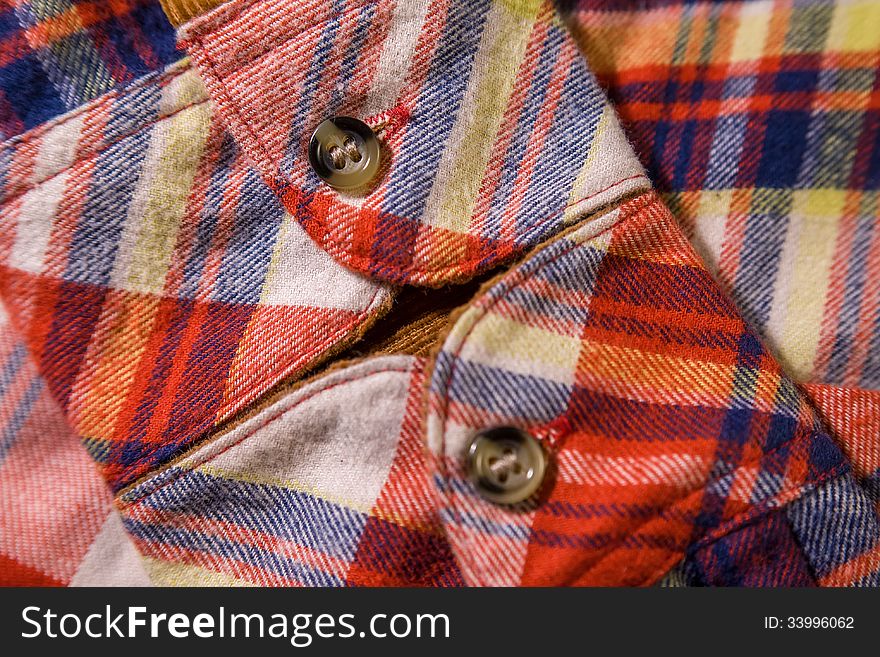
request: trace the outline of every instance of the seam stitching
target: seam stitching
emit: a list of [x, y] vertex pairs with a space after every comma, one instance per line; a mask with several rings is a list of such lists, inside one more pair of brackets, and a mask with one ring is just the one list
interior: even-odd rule
[[[362, 248], [346, 248], [332, 238], [331, 225], [306, 206], [307, 222], [315, 227], [311, 229], [306, 225], [306, 230], [319, 244], [326, 251], [361, 271], [369, 271], [377, 267], [394, 277], [408, 279], [417, 274], [433, 274], [447, 277], [452, 273], [458, 273], [459, 277], [470, 276], [471, 272], [461, 271], [483, 263], [481, 270], [521, 253], [530, 246], [526, 243], [515, 247], [508, 253], [501, 253], [497, 250], [488, 256], [480, 255], [452, 264], [411, 267], [403, 267], [393, 264], [386, 258], [375, 258]], [[215, 29], [219, 29], [254, 3], [248, 3], [248, 7], [238, 7], [230, 17], [217, 19], [205, 26], [199, 26], [189, 40], [199, 48], [192, 56], [207, 68], [215, 90], [222, 97], [223, 105], [228, 105], [236, 120], [246, 132], [251, 142], [255, 145], [263, 161], [264, 176], [271, 181], [276, 193], [282, 192], [284, 187], [295, 184], [286, 174], [280, 182], [268, 172], [273, 168], [273, 161], [267, 148], [251, 123], [245, 117], [226, 84], [221, 73], [223, 69], [216, 63], [205, 44], [204, 35], [213, 24]], [[576, 210], [582, 204], [627, 182], [639, 179], [649, 182], [645, 173], [638, 173], [621, 179], [601, 189], [564, 206], [541, 219], [519, 238], [527, 242], [540, 234], [543, 228], [562, 212]], [[282, 47], [294, 37], [291, 37], [266, 49], [245, 63], [249, 64]], [[447, 244], [453, 245], [474, 235], [464, 231], [447, 240]], [[358, 4], [345, 10], [354, 11], [368, 4], [379, 4], [374, 0], [359, 0]], [[320, 20], [309, 26], [310, 30], [326, 22]], [[333, 198], [333, 205], [349, 206]], [[262, 3], [268, 0], [255, 0]]]
[[[302, 38], [305, 34], [326, 25], [330, 19], [316, 18], [299, 32], [285, 36], [282, 40], [269, 44], [262, 49], [250, 55], [249, 59], [241, 60], [236, 60], [231, 68], [214, 66], [216, 70], [229, 73], [242, 70], [246, 67], [254, 64], [268, 55], [282, 49], [290, 42]], [[237, 16], [232, 16], [219, 22], [211, 29], [207, 30], [199, 28], [192, 37], [187, 36], [183, 38], [183, 42], [194, 41], [204, 48], [204, 33], [224, 29]], [[353, 13], [368, 5], [378, 5], [379, 0], [359, 0], [342, 10], [342, 15]]]
[[[451, 386], [457, 364], [460, 360], [460, 354], [475, 329], [488, 316], [490, 309], [521, 285], [527, 277], [523, 273], [510, 281], [500, 294], [484, 306], [473, 306], [478, 312], [453, 353], [448, 375], [444, 377], [443, 385], [436, 393], [442, 395], [440, 438], [441, 454], [439, 471], [444, 480], [444, 489], [451, 491], [446, 463], [446, 429], [450, 397], [447, 392]], [[719, 477], [708, 479], [699, 487], [672, 500], [659, 509], [657, 513], [646, 519], [619, 539], [617, 547], [612, 549], [583, 572], [588, 573], [591, 568], [623, 548], [622, 543], [636, 534], [639, 529], [663, 513], [681, 504], [696, 494], [704, 492], [709, 486], [743, 467], [756, 463], [799, 440], [796, 434], [790, 439], [770, 450], [743, 461], [733, 470]], [[642, 202], [628, 216], [621, 212], [621, 217], [610, 226], [591, 235], [578, 236], [578, 243], [574, 242], [530, 272], [528, 278], [533, 277], [565, 255], [583, 246], [584, 242], [595, 239], [636, 219], [643, 213], [651, 214], [650, 195], [645, 195]], [[742, 523], [740, 519], [761, 513], [761, 504], [738, 514], [719, 527], [731, 526], [725, 533], [729, 533]], [[465, 548], [464, 555], [472, 572], [482, 575], [483, 569], [479, 568], [470, 554], [473, 541], [472, 537], [466, 536], [460, 541]], [[774, 495], [772, 499], [778, 499], [798, 489], [816, 485], [825, 479], [783, 489]], [[446, 501], [448, 507], [460, 514], [461, 510], [455, 503], [451, 494], [441, 492]], [[838, 465], [835, 469], [821, 475], [826, 479], [841, 472]], [[765, 501], [764, 505], [770, 506], [770, 501]], [[505, 285], [502, 280], [498, 285]], [[485, 297], [492, 291], [487, 291]]]
[[[455, 272], [479, 263], [485, 263], [483, 269], [515, 256], [534, 245], [526, 244], [519, 245], [509, 252], [502, 254], [496, 252], [488, 257], [479, 256], [450, 265], [405, 268], [390, 264], [385, 261], [371, 257], [359, 249], [345, 249], [329, 237], [328, 223], [316, 217], [311, 211], [310, 218], [322, 231], [314, 236], [315, 231], [308, 232], [319, 240], [321, 245], [326, 250], [337, 255], [354, 266], [362, 268], [375, 265], [381, 266], [383, 270], [408, 278], [410, 274], [431, 274]], [[605, 188], [571, 203], [541, 219], [520, 237], [524, 240], [532, 240], [557, 214], [577, 209], [582, 204], [622, 184], [633, 180], [642, 179], [647, 183], [647, 177], [640, 173], [621, 179]], [[560, 225], [560, 229], [575, 225], [577, 220]], [[469, 233], [458, 233], [462, 238], [477, 237]], [[469, 277], [472, 272], [461, 272]], [[454, 244], [456, 240], [448, 240]]]

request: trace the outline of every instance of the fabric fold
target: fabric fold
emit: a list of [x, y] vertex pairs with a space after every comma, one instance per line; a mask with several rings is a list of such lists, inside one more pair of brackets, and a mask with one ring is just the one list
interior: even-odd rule
[[25, 345], [15, 333], [4, 310], [0, 306], [0, 586], [142, 586], [150, 584], [138, 553], [124, 529], [113, 505], [112, 496], [33, 364]]
[[422, 436], [421, 402], [424, 386], [424, 359], [392, 355], [349, 364], [307, 383], [246, 422], [210, 442], [121, 496], [120, 506], [125, 525], [145, 557], [153, 583], [164, 585], [370, 586], [460, 586], [459, 571], [440, 526], [431, 494]]
[[[837, 584], [875, 581], [880, 571], [880, 524], [868, 496], [853, 479], [848, 463], [804, 397], [719, 290], [660, 200], [652, 193], [629, 202], [557, 239], [495, 282], [458, 318], [436, 359], [430, 381], [427, 439], [434, 458], [434, 479], [443, 521], [466, 582], [472, 585], [647, 585], [655, 583], [686, 556], [701, 564], [704, 583], [731, 584], [731, 574], [765, 585], [803, 585], [832, 579]], [[481, 499], [464, 468], [466, 446], [478, 430], [499, 425], [515, 426], [539, 438], [553, 458], [554, 473], [538, 500], [515, 507], [501, 507]], [[851, 514], [852, 532], [836, 532], [835, 515]], [[770, 558], [778, 550], [785, 558]]]
[[390, 290], [342, 268], [316, 246], [283, 208], [225, 130], [195, 70], [185, 61], [97, 99], [83, 108], [0, 145], [0, 295], [55, 399], [115, 490], [123, 488], [209, 435], [216, 425], [247, 406], [285, 377], [295, 376], [353, 340], [390, 304]]
[[[226, 125], [286, 207], [318, 245], [343, 264], [377, 280], [433, 286], [465, 280], [525, 252], [592, 211], [649, 185], [609, 105], [549, 0], [358, 0], [338, 4], [314, 0], [232, 0], [181, 27], [180, 39], [198, 67]], [[350, 115], [371, 124], [381, 140], [385, 163], [374, 186], [362, 195], [345, 195], [328, 188], [311, 169], [306, 155], [310, 136], [320, 122], [335, 115]]]

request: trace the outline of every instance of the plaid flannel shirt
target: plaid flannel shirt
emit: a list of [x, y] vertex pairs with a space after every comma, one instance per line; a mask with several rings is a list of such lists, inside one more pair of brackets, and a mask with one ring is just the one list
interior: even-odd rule
[[[0, 581], [6, 584], [415, 585], [653, 585], [847, 586], [880, 585], [880, 4], [871, 0], [630, 1], [620, 0], [168, 0], [135, 0], [14, 0], [0, 9], [0, 300]], [[551, 466], [538, 496], [516, 506], [499, 506], [478, 495], [463, 455], [476, 432], [495, 426], [518, 426], [541, 442]], [[454, 313], [431, 353], [391, 353], [339, 360], [415, 286], [432, 293], [482, 280], [475, 297]], [[318, 122], [337, 114], [358, 117], [374, 129], [384, 152], [378, 183], [363, 195], [334, 192], [308, 166], [308, 140]]]

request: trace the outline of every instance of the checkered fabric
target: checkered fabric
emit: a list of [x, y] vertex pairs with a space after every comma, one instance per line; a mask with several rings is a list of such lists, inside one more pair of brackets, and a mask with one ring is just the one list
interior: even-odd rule
[[880, 31], [880, 5], [874, 0], [812, 0], [699, 2], [679, 0], [646, 3], [623, 0], [576, 0], [567, 2], [569, 21], [597, 76], [604, 83], [651, 178], [746, 319], [758, 330], [795, 380], [874, 389], [880, 388]]
[[823, 385], [810, 385], [805, 387], [806, 393], [817, 409], [823, 420], [851, 463], [854, 473], [865, 491], [880, 511], [880, 438], [880, 391], [841, 388]]
[[283, 209], [221, 125], [197, 75], [184, 63], [147, 77], [3, 145], [0, 153], [0, 293], [49, 387], [115, 490], [166, 462], [285, 377], [297, 373], [360, 334], [390, 299], [387, 289], [343, 269], [317, 248]]
[[[734, 541], [743, 559], [765, 564], [761, 575], [777, 584], [801, 584], [794, 570], [764, 559], [773, 540], [761, 527], [780, 521], [773, 510], [784, 509], [786, 521], [780, 532], [791, 534], [784, 555], [802, 566], [798, 573], [843, 583], [877, 582], [880, 571], [880, 526], [875, 508], [849, 473], [849, 466], [803, 397], [720, 292], [658, 197], [649, 193], [555, 241], [490, 287], [456, 322], [436, 360], [431, 380], [427, 438], [436, 462], [435, 477], [444, 525], [468, 585], [654, 584], [686, 554], [709, 554]], [[465, 472], [463, 455], [475, 431], [497, 425], [520, 426], [542, 440], [556, 468], [541, 501], [509, 509], [480, 498]], [[723, 563], [708, 563], [703, 579], [720, 578]], [[850, 515], [851, 524], [835, 520]]]
[[[181, 37], [234, 136], [294, 216], [320, 246], [343, 264], [382, 280], [431, 286], [467, 279], [533, 247], [583, 215], [648, 184], [611, 110], [549, 0], [412, 0], [298, 1], [293, 11], [289, 0], [233, 0], [182, 27]], [[307, 142], [318, 123], [333, 115], [356, 116], [375, 126], [387, 161], [374, 188], [359, 196], [344, 196], [327, 187], [307, 164]]]
[[[0, 144], [0, 295], [18, 337], [0, 337], [0, 560], [12, 583], [87, 583], [128, 544], [118, 540], [121, 523], [142, 557], [151, 583], [166, 585], [468, 585], [651, 584], [880, 586], [880, 373], [880, 236], [876, 193], [880, 182], [880, 35], [876, 5], [855, 1], [713, 2], [597, 0], [560, 2], [601, 80], [612, 88], [662, 198], [653, 191], [609, 104], [550, 0], [239, 0], [172, 3], [211, 11], [181, 26], [178, 35], [193, 59], [163, 67], [137, 48], [138, 30], [123, 30], [144, 68], [109, 65], [111, 25], [155, 4], [17, 1], [10, 16], [45, 6], [41, 35], [46, 94], [72, 100], [31, 126], [0, 102], [12, 138]], [[253, 408], [280, 380], [297, 378], [359, 337], [391, 303], [390, 282], [434, 286], [463, 280], [522, 255], [525, 259], [489, 283], [453, 320], [434, 357], [381, 356], [339, 365], [295, 386], [266, 408]], [[477, 431], [499, 425], [519, 426], [542, 441], [552, 467], [537, 498], [513, 508], [492, 505], [476, 494], [461, 457]], [[360, 195], [337, 194], [318, 181], [302, 155], [315, 124], [339, 113], [363, 118], [377, 131], [386, 158], [375, 187]], [[67, 453], [79, 435], [116, 494], [117, 517], [82, 459]], [[97, 51], [60, 49], [82, 24]], [[103, 88], [93, 62], [114, 71]], [[704, 267], [686, 235], [709, 257]], [[684, 233], [663, 201], [682, 216]]]
[[[448, 424], [432, 412], [427, 435], [436, 448], [438, 424], [445, 444], [434, 497], [422, 449], [423, 359], [379, 356], [330, 372], [122, 495], [124, 522], [147, 559], [153, 583], [168, 585], [396, 585], [653, 583], [684, 556], [680, 576], [689, 583], [739, 585], [846, 585], [879, 583], [880, 537], [876, 510], [805, 401], [716, 288], [657, 198], [647, 197], [628, 203], [555, 242], [489, 288], [457, 322], [434, 368], [431, 409], [446, 405]], [[546, 440], [557, 464], [551, 489], [538, 504], [506, 512], [477, 498], [460, 467], [462, 446], [478, 427], [517, 423]]]
[[425, 361], [409, 357], [376, 357], [335, 371], [304, 386], [244, 424], [124, 494], [121, 501], [125, 524], [146, 557], [152, 581], [164, 585], [269, 585], [274, 586], [413, 585], [460, 586], [461, 576], [443, 533], [431, 495], [421, 425]]
[[[848, 533], [855, 539], [848, 542], [849, 553], [822, 555], [826, 548], [816, 537], [822, 535], [816, 531], [806, 546], [816, 554], [819, 561], [841, 566], [826, 568], [818, 580], [803, 554], [798, 554], [799, 541], [789, 525], [788, 518], [809, 519], [802, 512], [807, 503], [794, 504], [790, 510], [778, 510], [771, 513], [768, 520], [735, 532], [716, 545], [698, 550], [666, 575], [660, 584], [666, 586], [724, 585], [729, 586], [813, 586], [818, 583], [827, 586], [880, 585], [877, 575], [878, 544], [871, 539], [880, 511], [880, 423], [880, 392], [812, 384], [804, 387], [804, 392], [817, 409], [849, 461], [859, 488], [848, 483], [828, 482], [818, 494], [844, 510], [834, 512], [838, 527], [850, 522]], [[837, 541], [832, 541], [832, 549], [838, 549]]]
[[756, 523], [745, 525], [726, 535], [712, 545], [693, 547], [684, 567], [692, 584], [719, 586], [880, 586], [880, 527], [877, 510], [863, 489], [850, 477], [839, 477], [824, 484], [782, 509], [773, 511]]
[[165, 67], [181, 57], [175, 46], [173, 30], [162, 13], [158, 0], [4, 0], [0, 5], [0, 139], [10, 138], [77, 107], [107, 92], [118, 85], [131, 82], [142, 75]]
[[36, 371], [25, 346], [13, 333], [4, 312], [0, 309], [0, 586], [144, 585], [149, 583], [137, 553], [112, 505], [111, 494]]

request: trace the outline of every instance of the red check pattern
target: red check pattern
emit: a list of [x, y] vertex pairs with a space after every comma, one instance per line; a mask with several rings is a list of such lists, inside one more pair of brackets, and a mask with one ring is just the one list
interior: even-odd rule
[[[289, 0], [232, 0], [181, 28], [181, 42], [194, 60], [231, 132], [291, 213], [320, 246], [342, 264], [382, 281], [432, 286], [460, 282], [527, 251], [582, 216], [648, 184], [610, 109], [550, 0], [509, 3], [498, 0], [357, 0], [339, 3], [304, 0], [292, 12]], [[319, 180], [306, 157], [310, 137], [320, 121], [335, 115], [359, 117], [373, 126], [381, 142], [385, 166], [368, 190], [341, 195]]]
[[617, 0], [580, 0], [566, 3], [569, 24], [598, 78], [606, 88], [653, 183], [735, 304], [795, 380], [857, 388], [880, 389], [880, 69], [880, 5], [872, 0], [724, 1], [664, 0], [658, 3]]
[[[246, 423], [121, 496], [124, 523], [142, 551], [151, 561], [151, 576], [157, 584], [303, 586], [461, 586], [461, 576], [445, 536], [430, 492], [421, 417], [426, 361], [409, 357], [380, 357], [362, 361], [337, 370], [306, 385]], [[373, 416], [356, 415], [356, 429], [350, 428], [352, 403], [362, 404], [365, 399], [375, 399]]]
[[[845, 498], [863, 501], [867, 498], [848, 473], [848, 466], [807, 402], [720, 292], [658, 197], [648, 194], [558, 240], [492, 285], [459, 319], [439, 355], [432, 375], [428, 439], [436, 460], [436, 479], [441, 513], [467, 583], [483, 585], [653, 585], [685, 555], [704, 554], [735, 539], [744, 562], [768, 551], [762, 532], [743, 529], [772, 522], [774, 510], [786, 508], [785, 530], [804, 538], [832, 528], [832, 507], [866, 510], [852, 531], [825, 534], [820, 555], [809, 545], [806, 556], [792, 540], [785, 547], [800, 569], [764, 565], [764, 581], [800, 583], [796, 576], [822, 564], [830, 553], [835, 566], [873, 554], [880, 539], [876, 514], [868, 505], [846, 506]], [[462, 455], [475, 431], [494, 425], [517, 425], [541, 439], [557, 467], [538, 502], [507, 510], [482, 500], [463, 469]], [[702, 581], [721, 583], [722, 563], [705, 565]], [[861, 577], [876, 578], [880, 565], [874, 557]]]
[[[645, 179], [613, 115], [549, 1], [354, 0], [336, 3], [302, 0], [306, 16], [289, 11], [291, 0], [233, 0], [182, 28], [208, 91], [186, 63], [101, 95], [96, 101], [2, 144], [0, 149], [0, 294], [52, 394], [116, 490], [126, 528], [159, 585], [654, 585], [677, 563], [676, 577], [697, 585], [793, 586], [880, 586], [877, 399], [863, 389], [800, 387], [783, 371], [793, 365], [797, 378], [873, 386], [876, 270], [876, 30], [880, 13], [862, 0], [804, 3], [665, 2], [648, 10], [675, 29], [637, 41], [644, 8], [614, 2], [586, 8], [584, 24], [601, 37], [607, 24], [628, 26], [602, 60], [602, 39], [588, 41], [599, 61], [618, 62], [628, 81], [619, 87], [660, 159], [647, 161], [671, 204], [710, 218], [721, 208], [736, 306], [723, 294]], [[407, 356], [378, 357], [332, 369], [220, 435], [216, 428], [285, 377], [294, 377], [360, 334], [386, 306], [388, 292], [377, 280], [434, 286], [469, 277], [532, 250], [458, 315], [433, 363]], [[550, 475], [537, 498], [515, 508], [494, 506], [479, 498], [461, 456], [477, 430], [515, 424], [541, 439], [551, 459]], [[315, 121], [342, 112], [368, 119], [381, 137], [388, 160], [377, 187], [358, 197], [338, 197], [311, 175], [301, 154]], [[32, 388], [44, 379], [10, 376], [0, 398], [0, 487], [42, 481], [20, 440]], [[42, 567], [26, 545], [0, 546], [18, 581], [72, 582], [73, 558], [50, 549], [63, 567]], [[39, 509], [17, 497], [2, 521], [17, 531]], [[821, 263], [826, 295], [817, 303], [807, 292], [819, 288], [790, 262]], [[806, 307], [809, 332], [792, 334], [795, 314]], [[0, 351], [3, 379], [20, 350]], [[772, 19], [764, 41], [752, 37], [764, 14]], [[761, 343], [763, 333], [781, 354], [784, 366]], [[683, 212], [691, 237], [704, 232]], [[93, 508], [80, 519], [95, 529]]]
[[312, 245], [302, 230], [291, 220], [224, 129], [196, 73], [184, 63], [103, 96], [79, 110], [0, 146], [0, 294], [51, 392], [116, 491], [173, 458], [282, 379], [299, 373], [360, 333], [388, 302], [388, 289], [345, 271]]
[[0, 586], [141, 585], [149, 583], [138, 556], [113, 507], [112, 495], [38, 373], [28, 354], [27, 349], [9, 325], [4, 311], [0, 307]]
[[181, 58], [182, 54], [175, 47], [173, 30], [164, 17], [157, 0], [4, 0], [0, 5], [0, 139], [11, 138], [78, 107], [120, 85], [127, 84], [148, 73], [159, 70]]
[[841, 388], [822, 385], [810, 385], [805, 387], [806, 393], [817, 409], [821, 417], [852, 465], [854, 473], [868, 494], [880, 508], [880, 418], [880, 391]]

